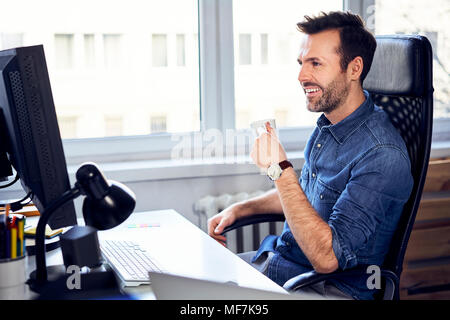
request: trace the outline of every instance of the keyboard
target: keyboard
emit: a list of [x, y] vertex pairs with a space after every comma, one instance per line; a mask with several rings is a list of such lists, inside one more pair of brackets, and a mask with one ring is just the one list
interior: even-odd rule
[[158, 261], [136, 243], [131, 241], [117, 240], [102, 240], [100, 243], [100, 248], [103, 256], [110, 266], [123, 281], [125, 286], [137, 286], [143, 284], [150, 284], [150, 281], [148, 273], [149, 271], [158, 272], [163, 272], [164, 270]]

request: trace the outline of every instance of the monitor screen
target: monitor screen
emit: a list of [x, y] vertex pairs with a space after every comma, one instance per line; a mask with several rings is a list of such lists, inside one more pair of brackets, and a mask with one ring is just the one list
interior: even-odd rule
[[[6, 143], [3, 147], [8, 155], [9, 160], [19, 176], [21, 184], [26, 192], [31, 192], [33, 202], [41, 213], [53, 200], [59, 198], [64, 192], [70, 189], [70, 183], [52, 95], [43, 46], [35, 46], [18, 48], [0, 51], [0, 115]], [[70, 201], [55, 212], [49, 222], [50, 227], [57, 228], [65, 226], [76, 225], [76, 216], [74, 204]]]

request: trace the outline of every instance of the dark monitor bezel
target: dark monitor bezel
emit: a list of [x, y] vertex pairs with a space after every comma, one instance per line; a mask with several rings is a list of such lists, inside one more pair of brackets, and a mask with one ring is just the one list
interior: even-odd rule
[[[26, 192], [32, 192], [32, 200], [41, 213], [50, 203], [58, 198], [66, 191], [70, 190], [70, 185], [62, 142], [60, 135], [43, 46], [36, 46], [16, 48], [0, 51], [0, 108], [3, 112], [4, 120], [7, 133], [7, 150], [11, 163], [19, 175], [22, 186]], [[57, 228], [77, 224], [74, 203], [70, 201], [56, 211], [49, 222], [50, 227]]]

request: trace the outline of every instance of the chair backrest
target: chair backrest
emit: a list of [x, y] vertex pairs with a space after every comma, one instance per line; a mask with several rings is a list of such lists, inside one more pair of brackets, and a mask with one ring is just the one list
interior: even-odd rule
[[426, 37], [415, 35], [392, 35], [387, 36], [376, 36], [377, 47], [370, 72], [364, 82], [363, 87], [370, 92], [375, 104], [383, 108], [405, 141], [411, 162], [414, 185], [409, 199], [405, 205], [397, 229], [391, 242], [390, 250], [386, 257], [383, 267], [394, 272], [399, 278], [402, 271], [403, 260], [420, 201], [427, 171], [431, 146], [433, 103], [432, 66], [432, 52], [430, 43]]

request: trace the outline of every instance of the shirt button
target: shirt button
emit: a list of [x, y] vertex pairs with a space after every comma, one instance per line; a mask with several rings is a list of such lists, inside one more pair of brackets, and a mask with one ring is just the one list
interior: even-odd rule
[[316, 176], [316, 174], [314, 173], [312, 173], [312, 177], [315, 178]]
[[317, 145], [317, 148], [320, 148], [322, 146], [319, 142]]
[[320, 194], [320, 198], [322, 201], [323, 198], [323, 194]]

